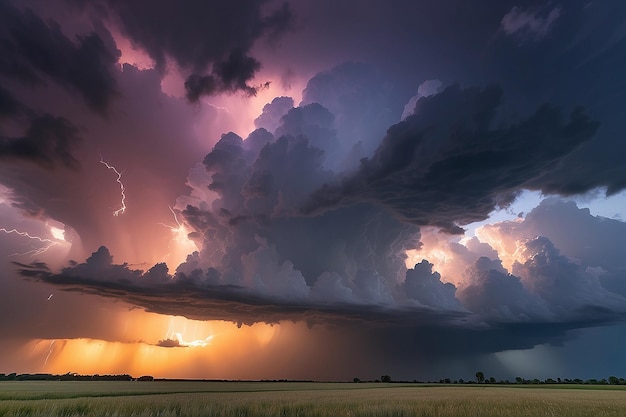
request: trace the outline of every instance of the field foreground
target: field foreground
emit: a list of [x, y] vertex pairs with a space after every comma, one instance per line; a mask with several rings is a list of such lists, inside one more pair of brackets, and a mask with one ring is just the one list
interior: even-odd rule
[[476, 385], [464, 386], [431, 386], [415, 384], [283, 383], [253, 382], [92, 382], [23, 381], [0, 383], [0, 417], [27, 416], [61, 416], [65, 417], [92, 416], [117, 416], [156, 417], [183, 416], [198, 417], [219, 416], [223, 417], [240, 416], [369, 416], [505, 417], [570, 416], [583, 417], [626, 416], [626, 390], [573, 388], [569, 386], [531, 387], [509, 387]]

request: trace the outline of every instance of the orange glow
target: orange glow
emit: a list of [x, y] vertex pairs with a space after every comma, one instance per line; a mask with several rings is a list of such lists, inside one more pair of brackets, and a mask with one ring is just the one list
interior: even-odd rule
[[[477, 229], [475, 233], [479, 240], [488, 244], [497, 251], [499, 257], [502, 261], [502, 265], [508, 270], [511, 271], [512, 267], [515, 262], [524, 263], [527, 259], [523, 256], [524, 242], [509, 236], [500, 229], [501, 223], [494, 223], [496, 224], [483, 226]], [[515, 221], [522, 221], [521, 220], [513, 220]]]
[[463, 281], [462, 275], [466, 265], [460, 261], [450, 248], [449, 244], [452, 242], [457, 242], [459, 238], [438, 233], [437, 229], [429, 228], [423, 228], [421, 237], [422, 247], [419, 249], [413, 249], [406, 252], [407, 257], [405, 261], [406, 268], [412, 268], [424, 259], [433, 264], [433, 272], [436, 271], [440, 273], [442, 282], [449, 282], [458, 285]]
[[195, 251], [199, 250], [195, 242], [188, 237], [190, 232], [187, 228], [185, 224], [180, 222], [176, 213], [175, 210], [169, 207], [174, 219], [176, 226], [172, 226], [161, 223], [164, 226], [170, 229], [172, 236], [170, 243], [168, 244], [169, 252], [164, 256], [164, 260], [172, 272], [179, 265], [186, 260], [187, 256]]
[[[39, 339], [28, 342], [21, 351], [28, 362], [41, 364], [38, 372], [61, 374], [72, 372], [83, 374], [130, 374], [134, 376], [149, 374], [158, 377], [181, 378], [252, 378], [263, 377], [262, 373], [252, 372], [259, 367], [250, 363], [254, 356], [263, 355], [264, 349], [274, 338], [281, 326], [261, 323], [239, 327], [235, 323], [220, 321], [197, 321], [178, 316], [167, 316], [133, 310], [120, 315], [112, 321], [112, 327], [121, 327], [121, 335], [114, 337], [115, 341], [85, 338], [71, 339]], [[165, 339], [178, 340], [180, 347], [162, 347], [157, 344]]]

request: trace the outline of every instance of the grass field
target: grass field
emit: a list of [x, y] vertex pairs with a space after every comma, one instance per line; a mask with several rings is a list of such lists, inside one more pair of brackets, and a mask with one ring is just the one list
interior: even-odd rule
[[61, 416], [66, 417], [91, 416], [118, 416], [153, 417], [188, 416], [192, 417], [225, 416], [370, 416], [503, 417], [570, 416], [583, 417], [626, 416], [626, 389], [593, 389], [577, 386], [524, 387], [478, 386], [431, 386], [412, 384], [287, 383], [227, 382], [89, 382], [22, 381], [0, 383], [0, 417], [27, 416]]

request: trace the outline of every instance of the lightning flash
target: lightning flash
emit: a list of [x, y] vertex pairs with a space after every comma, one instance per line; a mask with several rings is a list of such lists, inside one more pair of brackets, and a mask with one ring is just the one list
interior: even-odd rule
[[117, 176], [116, 182], [120, 185], [121, 199], [121, 207], [113, 212], [114, 216], [118, 216], [124, 213], [126, 209], [125, 201], [126, 197], [125, 192], [125, 188], [121, 180], [123, 174], [120, 172], [113, 166], [104, 161], [102, 156], [100, 154], [100, 162], [104, 165], [109, 169], [114, 171]]
[[[179, 220], [176, 212], [173, 208], [168, 206], [173, 216], [176, 226], [173, 226], [162, 223], [159, 224], [171, 230], [173, 237], [168, 245], [169, 251], [165, 256], [166, 262], [169, 265], [177, 265], [183, 261], [189, 253], [198, 250], [197, 244], [188, 237], [189, 232], [184, 224]], [[172, 242], [174, 246], [172, 249]]]
[[33, 249], [24, 253], [17, 253], [10, 256], [17, 256], [32, 255], [34, 256], [39, 255], [49, 250], [53, 246], [59, 244], [59, 242], [54, 240], [42, 237], [36, 235], [32, 235], [27, 232], [23, 231], [19, 231], [14, 228], [12, 229], [0, 228], [0, 232], [7, 234], [14, 234], [32, 240], [38, 241], [44, 244], [42, 248]]

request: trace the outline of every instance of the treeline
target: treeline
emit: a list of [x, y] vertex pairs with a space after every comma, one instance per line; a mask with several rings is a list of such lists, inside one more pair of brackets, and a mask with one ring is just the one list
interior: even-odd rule
[[61, 375], [39, 373], [37, 374], [18, 374], [14, 373], [8, 374], [0, 373], [0, 381], [152, 381], [155, 379], [151, 376], [142, 376], [138, 378], [135, 378], [128, 374], [108, 375], [101, 375], [97, 374], [93, 375], [82, 375], [74, 373], [69, 373]]
[[522, 384], [526, 385], [537, 384], [562, 384], [585, 385], [626, 385], [626, 379], [612, 376], [607, 379], [588, 379], [584, 380], [579, 378], [573, 379], [563, 378], [565, 379], [558, 378], [536, 379], [526, 379], [519, 377], [512, 381], [507, 379], [503, 380], [497, 380], [494, 378], [489, 378], [480, 382], [473, 380], [465, 380], [461, 379], [457, 380], [446, 379], [442, 379], [438, 381], [429, 381], [429, 383], [454, 384], [486, 384], [507, 385]]
[[403, 381], [394, 380], [388, 375], [384, 375], [379, 379], [371, 381], [362, 381], [358, 378], [354, 378], [353, 382], [357, 383], [364, 382], [374, 382], [378, 383], [383, 382], [409, 383], [448, 384], [486, 384], [507, 385], [524, 384], [522, 385], [559, 384], [586, 385], [626, 385], [626, 379], [611, 376], [606, 379], [589, 379], [585, 380], [578, 378], [573, 379], [549, 378], [543, 380], [537, 379], [525, 379], [521, 377], [517, 377], [512, 381], [507, 379], [503, 380], [497, 380], [493, 377], [486, 377], [480, 371], [476, 373], [476, 378], [468, 380], [461, 379], [453, 380], [449, 378], [441, 379], [438, 381], [424, 381], [414, 380], [410, 381], [402, 380]]

